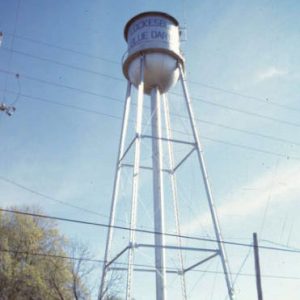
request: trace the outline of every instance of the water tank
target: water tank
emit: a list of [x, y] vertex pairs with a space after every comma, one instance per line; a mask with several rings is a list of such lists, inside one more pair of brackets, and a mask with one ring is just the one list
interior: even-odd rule
[[123, 72], [126, 78], [137, 87], [140, 81], [140, 70], [141, 56], [144, 55], [144, 92], [149, 95], [153, 87], [158, 87], [161, 93], [167, 92], [177, 81], [179, 76], [177, 65], [179, 61], [182, 65], [184, 61], [180, 51], [180, 34], [178, 21], [174, 17], [162, 12], [146, 12], [135, 16], [125, 25], [124, 35], [128, 45], [128, 49], [123, 60]]

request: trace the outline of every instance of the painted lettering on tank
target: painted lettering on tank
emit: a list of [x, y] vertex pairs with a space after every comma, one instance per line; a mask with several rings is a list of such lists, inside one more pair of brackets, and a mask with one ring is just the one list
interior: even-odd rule
[[168, 41], [170, 40], [170, 36], [168, 32], [164, 31], [162, 31], [152, 30], [151, 33], [151, 37], [152, 39], [161, 40]]
[[129, 36], [133, 34], [137, 31], [142, 29], [146, 27], [159, 27], [166, 28], [169, 23], [164, 19], [157, 17], [149, 17], [141, 20], [139, 20], [135, 22], [130, 26], [128, 34]]
[[149, 39], [149, 33], [147, 31], [143, 31], [143, 32], [138, 33], [135, 35], [131, 37], [130, 38], [128, 42], [130, 47], [132, 47], [139, 43], [144, 41], [148, 39]]
[[169, 42], [170, 40], [170, 35], [168, 32], [164, 31], [157, 30], [154, 30], [150, 31], [145, 31], [137, 32], [135, 35], [131, 36], [129, 40], [128, 39], [129, 47], [131, 48], [143, 42], [148, 41], [164, 41]]

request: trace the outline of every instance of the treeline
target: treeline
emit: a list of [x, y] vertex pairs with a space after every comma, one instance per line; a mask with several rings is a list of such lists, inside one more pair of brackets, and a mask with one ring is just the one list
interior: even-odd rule
[[[0, 300], [52, 300], [91, 299], [91, 288], [87, 281], [88, 275], [94, 270], [95, 265], [80, 258], [85, 258], [90, 257], [88, 249], [82, 245], [78, 243], [68, 241], [59, 231], [56, 223], [50, 220], [10, 213], [4, 213], [0, 212]], [[31, 212], [40, 213], [40, 211], [27, 208], [22, 211], [26, 210]], [[79, 258], [78, 260], [67, 259], [61, 258], [66, 256]]]

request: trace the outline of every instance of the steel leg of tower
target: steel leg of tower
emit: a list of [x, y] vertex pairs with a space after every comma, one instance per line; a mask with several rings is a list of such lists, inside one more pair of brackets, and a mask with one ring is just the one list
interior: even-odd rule
[[163, 177], [162, 149], [161, 116], [161, 99], [158, 87], [154, 87], [151, 92], [151, 104], [152, 126], [152, 150], [153, 172], [153, 193], [154, 215], [154, 220], [155, 232], [159, 232], [161, 234], [155, 234], [155, 255], [156, 281], [156, 300], [167, 300], [166, 289], [166, 279], [165, 250], [163, 246], [165, 245], [165, 236], [162, 234], [165, 232], [164, 215], [164, 200]]
[[[166, 95], [163, 95], [163, 102], [165, 121], [166, 132], [167, 142], [169, 161], [169, 167], [172, 171], [170, 174], [171, 184], [173, 203], [174, 214], [176, 230], [176, 234], [178, 235], [177, 242], [178, 247], [182, 247], [182, 242], [180, 236], [181, 235], [180, 226], [178, 207], [178, 200], [177, 185], [176, 176], [174, 172], [175, 170], [175, 166], [173, 148], [171, 141], [173, 139], [171, 131], [171, 125], [169, 107], [168, 99]], [[180, 264], [180, 270], [182, 274], [180, 279], [181, 283], [182, 294], [183, 300], [187, 300], [186, 285], [185, 276], [183, 272], [184, 268], [182, 250], [180, 249], [178, 253], [178, 256]]]
[[107, 273], [106, 264], [108, 260], [110, 254], [114, 223], [116, 206], [117, 204], [119, 189], [120, 178], [121, 172], [120, 160], [123, 155], [125, 144], [129, 117], [131, 100], [131, 83], [128, 81], [124, 111], [123, 115], [122, 128], [119, 145], [118, 159], [116, 165], [114, 183], [112, 199], [111, 207], [110, 212], [109, 225], [107, 236], [105, 251], [104, 261], [103, 265], [101, 283], [98, 298], [100, 300], [104, 297], [104, 293], [106, 289], [106, 279]]
[[204, 160], [202, 148], [199, 136], [196, 128], [196, 124], [191, 104], [191, 101], [187, 87], [182, 65], [179, 62], [180, 79], [184, 95], [186, 106], [188, 113], [193, 135], [194, 139], [196, 143], [196, 149], [201, 170], [204, 184], [209, 207], [216, 238], [218, 242], [218, 245], [223, 269], [228, 292], [229, 299], [234, 300], [234, 294], [230, 271], [227, 257], [222, 237], [218, 219], [215, 207], [207, 172]]
[[[143, 113], [144, 86], [144, 58], [142, 55], [140, 62], [140, 82], [138, 88], [137, 106], [136, 115], [136, 125], [135, 129], [136, 133], [135, 149], [134, 156], [133, 176], [132, 187], [131, 208], [130, 227], [130, 245], [134, 246], [135, 242], [135, 236], [137, 208], [138, 198], [139, 180], [140, 164], [141, 142], [142, 119]], [[132, 300], [132, 277], [133, 273], [134, 253], [134, 247], [131, 247], [130, 246], [128, 256], [128, 268], [127, 279], [126, 300]]]

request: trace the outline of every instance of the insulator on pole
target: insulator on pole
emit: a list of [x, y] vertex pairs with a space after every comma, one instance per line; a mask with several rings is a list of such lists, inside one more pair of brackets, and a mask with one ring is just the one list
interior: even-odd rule
[[4, 103], [0, 103], [0, 111], [1, 111], [5, 113], [9, 116], [11, 116], [16, 110], [17, 109], [13, 106], [7, 105]]

